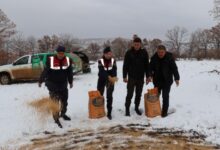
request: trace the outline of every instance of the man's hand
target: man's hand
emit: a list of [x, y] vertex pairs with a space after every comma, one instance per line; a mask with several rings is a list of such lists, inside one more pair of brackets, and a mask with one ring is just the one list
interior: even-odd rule
[[146, 77], [146, 84], [150, 84], [148, 83], [152, 82], [152, 77], [148, 77], [147, 79]]
[[118, 79], [119, 78], [115, 77], [108, 76], [108, 81], [109, 79], [110, 84], [114, 85], [115, 83], [116, 81], [117, 83]]
[[41, 89], [42, 83], [39, 82], [38, 85], [39, 89], [40, 87]]
[[123, 80], [124, 83], [127, 83], [128, 81], [127, 77], [126, 79], [125, 77]]
[[73, 87], [73, 83], [71, 83], [70, 86], [71, 89]]
[[176, 85], [178, 88], [179, 84], [179, 80], [174, 81], [176, 82]]

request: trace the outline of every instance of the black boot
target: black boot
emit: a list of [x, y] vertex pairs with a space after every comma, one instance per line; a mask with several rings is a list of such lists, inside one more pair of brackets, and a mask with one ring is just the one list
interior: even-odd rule
[[135, 106], [135, 110], [138, 115], [142, 115], [142, 113], [139, 109], [138, 106]]
[[164, 118], [168, 116], [168, 115], [166, 112], [162, 112], [161, 117]]
[[112, 120], [112, 118], [111, 113], [108, 113], [107, 116], [108, 119], [111, 120]]
[[168, 116], [167, 110], [163, 109], [162, 110], [161, 117], [164, 118]]
[[60, 116], [65, 120], [70, 121], [72, 119], [65, 114]]
[[112, 120], [111, 111], [111, 109], [109, 109], [107, 114], [107, 118], [110, 120]]
[[128, 107], [126, 107], [126, 111], [125, 116], [130, 116], [130, 108]]
[[62, 125], [59, 120], [59, 113], [55, 113], [54, 115], [53, 113], [53, 118], [56, 124], [61, 128], [62, 128]]
[[55, 122], [60, 128], [62, 128], [62, 124], [60, 123], [59, 119], [56, 119]]

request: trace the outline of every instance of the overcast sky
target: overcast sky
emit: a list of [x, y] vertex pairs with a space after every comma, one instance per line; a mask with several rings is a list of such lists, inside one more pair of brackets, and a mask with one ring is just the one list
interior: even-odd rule
[[159, 38], [164, 39], [166, 31], [176, 26], [184, 27], [190, 32], [191, 32], [199, 28], [209, 28], [216, 24], [208, 12], [213, 8], [213, 0], [0, 0], [0, 7], [17, 26], [17, 30], [21, 31], [25, 36], [29, 36], [33, 35], [39, 37], [49, 33], [49, 35], [56, 34], [67, 33], [79, 38], [109, 38], [121, 36], [122, 37], [130, 37], [135, 33], [142, 37], [153, 38]]

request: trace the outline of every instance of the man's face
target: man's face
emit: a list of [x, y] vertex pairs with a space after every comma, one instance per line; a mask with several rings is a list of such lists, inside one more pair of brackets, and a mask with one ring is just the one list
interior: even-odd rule
[[166, 50], [160, 49], [157, 50], [158, 57], [162, 59], [162, 57], [163, 59], [166, 53]]
[[133, 46], [135, 50], [139, 50], [141, 47], [141, 43], [139, 42], [135, 42], [134, 41]]
[[58, 59], [63, 59], [65, 56], [64, 52], [57, 52], [57, 55]]
[[104, 53], [104, 57], [107, 59], [111, 59], [113, 55], [111, 51], [107, 53]]

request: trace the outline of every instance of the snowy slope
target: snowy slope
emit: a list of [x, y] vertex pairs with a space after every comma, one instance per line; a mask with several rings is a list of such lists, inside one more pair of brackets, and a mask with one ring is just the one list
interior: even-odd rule
[[[122, 81], [122, 62], [118, 62], [118, 71], [119, 81], [115, 87], [113, 106], [113, 120], [110, 121], [106, 118], [95, 120], [88, 119], [88, 90], [96, 90], [97, 74], [97, 64], [92, 66], [92, 73], [90, 74], [79, 75], [75, 77], [73, 88], [69, 90], [69, 102], [67, 114], [73, 119], [69, 122], [66, 122], [61, 119], [64, 128], [62, 129], [58, 128], [51, 116], [43, 120], [39, 118], [39, 117], [33, 109], [28, 107], [27, 103], [41, 97], [49, 95], [45, 86], [38, 88], [37, 83], [31, 83], [15, 84], [4, 86], [0, 85], [0, 111], [1, 109], [0, 120], [0, 146], [9, 146], [9, 142], [14, 142], [15, 145], [17, 140], [27, 142], [30, 137], [43, 136], [43, 131], [48, 131], [60, 133], [64, 132], [69, 129], [75, 128], [86, 129], [96, 129], [99, 127], [105, 127], [119, 124], [138, 123], [146, 124], [150, 123], [155, 128], [165, 128], [163, 127], [187, 130], [191, 129], [207, 135], [207, 141], [220, 144], [220, 113], [219, 109], [220, 103], [220, 85], [219, 80], [220, 76], [214, 73], [209, 73], [207, 72], [215, 69], [220, 70], [219, 61], [177, 61], [181, 78], [180, 85], [178, 88], [173, 83], [170, 96], [170, 108], [175, 108], [177, 112], [163, 119], [160, 117], [149, 119], [145, 116], [137, 116], [134, 111], [134, 106], [133, 101], [131, 107], [131, 117], [124, 117], [124, 105], [126, 93], [126, 86]], [[154, 86], [151, 84], [144, 87], [143, 95], [147, 89]], [[141, 107], [144, 111], [144, 101], [142, 96]]]

